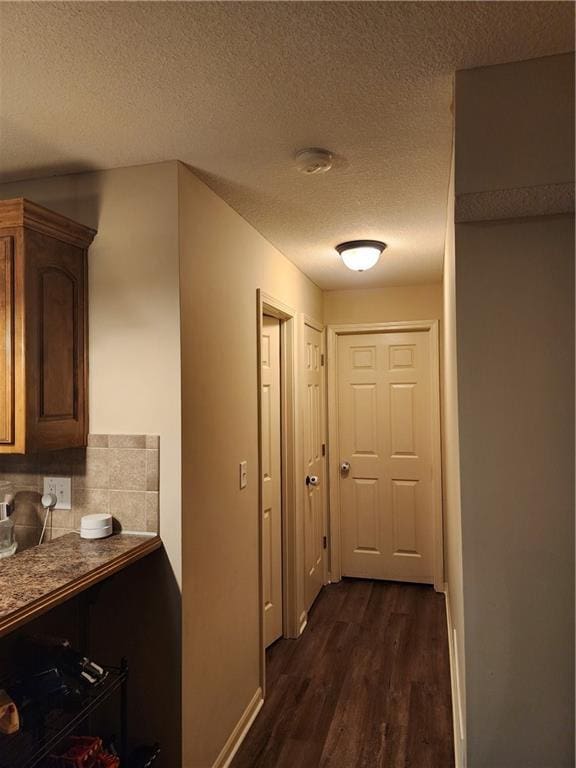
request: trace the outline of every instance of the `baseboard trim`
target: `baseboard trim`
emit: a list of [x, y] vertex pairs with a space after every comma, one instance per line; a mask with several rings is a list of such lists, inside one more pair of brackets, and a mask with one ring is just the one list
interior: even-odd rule
[[457, 651], [455, 644], [454, 631], [452, 626], [450, 596], [449, 595], [448, 584], [444, 584], [444, 589], [449, 650], [450, 673], [451, 679], [451, 689], [453, 724], [455, 764], [455, 768], [465, 768], [465, 742], [463, 736], [462, 719], [461, 692], [459, 682]]
[[262, 693], [262, 689], [259, 687], [236, 725], [218, 757], [214, 763], [212, 768], [228, 768], [251, 727], [264, 703]]
[[305, 629], [307, 625], [308, 621], [308, 615], [306, 611], [303, 611], [300, 617], [299, 635], [297, 636], [301, 636]]

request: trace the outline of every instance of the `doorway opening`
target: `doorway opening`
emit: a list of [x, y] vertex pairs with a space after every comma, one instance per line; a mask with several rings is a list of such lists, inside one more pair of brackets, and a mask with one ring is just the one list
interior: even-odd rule
[[295, 478], [296, 454], [295, 425], [295, 332], [296, 312], [285, 304], [258, 290], [257, 298], [258, 400], [259, 477], [260, 617], [260, 647], [261, 651], [260, 672], [262, 692], [265, 692], [266, 665], [266, 648], [281, 637], [298, 637], [296, 517]]
[[264, 647], [268, 647], [283, 635], [282, 510], [282, 451], [280, 338], [281, 320], [264, 313], [262, 320], [261, 343], [261, 417], [260, 421], [261, 439], [262, 552], [264, 631]]

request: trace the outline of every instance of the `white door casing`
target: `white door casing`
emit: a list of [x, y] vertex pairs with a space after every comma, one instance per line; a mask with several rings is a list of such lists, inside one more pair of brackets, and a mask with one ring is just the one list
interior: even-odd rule
[[304, 548], [305, 570], [304, 595], [306, 612], [311, 607], [324, 583], [324, 517], [325, 479], [323, 449], [324, 438], [322, 348], [322, 332], [305, 321], [303, 342], [304, 352], [302, 377], [303, 381], [303, 432], [305, 477], [312, 482], [307, 482], [305, 493], [304, 524]]
[[264, 639], [266, 648], [281, 636], [283, 627], [282, 582], [282, 512], [281, 451], [281, 403], [280, 380], [280, 320], [265, 315], [262, 320], [261, 359], [261, 432], [262, 458], [261, 462], [262, 478], [262, 547], [263, 567]]
[[[358, 327], [359, 331], [377, 331], [352, 334], [354, 325], [329, 329], [329, 373], [330, 393], [332, 580], [348, 576], [432, 583], [440, 590], [443, 586], [442, 553], [437, 328], [436, 322], [410, 323], [404, 330], [392, 325]], [[341, 461], [350, 461], [350, 472], [341, 472]]]

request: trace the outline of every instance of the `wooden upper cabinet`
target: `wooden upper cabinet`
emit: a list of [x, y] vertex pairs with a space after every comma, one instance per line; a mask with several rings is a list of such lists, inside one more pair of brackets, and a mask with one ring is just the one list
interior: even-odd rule
[[95, 235], [95, 231], [29, 201], [22, 198], [0, 201], [0, 453], [26, 453], [86, 446], [88, 429], [87, 374], [88, 365], [87, 350], [88, 313], [87, 294], [87, 250]]

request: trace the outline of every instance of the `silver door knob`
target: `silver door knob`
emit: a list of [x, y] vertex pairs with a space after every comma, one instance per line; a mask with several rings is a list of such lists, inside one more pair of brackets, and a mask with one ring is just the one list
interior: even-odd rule
[[351, 467], [350, 462], [346, 461], [342, 461], [340, 465], [340, 470], [342, 474], [346, 474], [350, 472]]
[[311, 476], [307, 476], [306, 479], [306, 485], [309, 486], [319, 486], [320, 482], [320, 478], [317, 476], [313, 475]]

